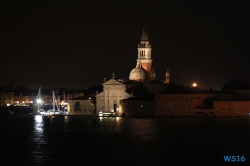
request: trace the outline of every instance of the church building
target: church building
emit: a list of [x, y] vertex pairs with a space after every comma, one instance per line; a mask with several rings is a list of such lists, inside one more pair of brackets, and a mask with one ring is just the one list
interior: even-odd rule
[[[162, 81], [156, 79], [156, 74], [152, 66], [151, 50], [152, 50], [151, 46], [149, 42], [148, 35], [145, 27], [144, 26], [142, 33], [141, 39], [138, 45], [138, 55], [136, 64], [135, 68], [130, 71], [129, 80], [120, 79], [116, 79], [114, 72], [111, 79], [107, 81], [104, 78], [103, 88], [103, 92], [96, 95], [96, 106], [97, 112], [114, 112], [118, 116], [123, 115], [123, 111], [121, 108], [120, 101], [125, 99], [137, 97], [146, 97], [161, 93], [166, 93], [169, 84], [170, 74], [168, 68], [166, 74], [166, 80]], [[128, 102], [129, 100], [125, 100]]]

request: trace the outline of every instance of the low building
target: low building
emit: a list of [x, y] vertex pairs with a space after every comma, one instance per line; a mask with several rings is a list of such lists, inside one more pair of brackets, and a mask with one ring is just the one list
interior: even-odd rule
[[250, 115], [250, 97], [248, 96], [244, 96], [236, 95], [238, 96], [233, 96], [227, 100], [214, 101], [214, 108], [215, 116], [237, 116], [246, 115]]
[[72, 92], [68, 94], [68, 98], [71, 99], [73, 99], [79, 97], [83, 97], [84, 95], [84, 93], [82, 92]]
[[215, 98], [226, 98], [227, 95], [221, 94], [211, 93], [207, 93], [199, 92], [201, 93], [196, 93], [176, 94], [156, 94], [155, 97], [155, 116], [194, 116], [199, 113], [207, 115], [212, 111], [203, 111], [206, 109], [212, 109], [213, 107], [213, 102]]
[[134, 96], [136, 97], [131, 97], [126, 99], [120, 100], [120, 112], [122, 112], [122, 115], [120, 116], [140, 117], [153, 117], [155, 114], [155, 100], [154, 96], [144, 96], [138, 97], [140, 96]]
[[68, 107], [67, 105], [68, 113], [70, 114], [74, 114], [91, 115], [96, 115], [96, 98], [92, 96], [82, 96], [84, 97], [79, 97], [68, 100]]
[[205, 117], [210, 116], [215, 116], [214, 109], [213, 108], [207, 109], [209, 108], [199, 108], [195, 109], [195, 116], [200, 117], [207, 116]]
[[13, 105], [14, 103], [14, 92], [1, 91], [0, 94], [0, 106], [4, 106]]
[[23, 93], [21, 94], [15, 94], [14, 99], [14, 105], [21, 106], [26, 106], [30, 104], [31, 103], [33, 103], [33, 97], [28, 94]]

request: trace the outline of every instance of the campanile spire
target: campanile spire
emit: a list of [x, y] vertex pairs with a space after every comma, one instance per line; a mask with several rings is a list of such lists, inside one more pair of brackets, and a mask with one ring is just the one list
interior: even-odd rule
[[148, 40], [147, 30], [146, 32], [146, 27], [143, 27], [142, 35], [141, 38], [141, 42], [145, 42], [150, 40]]
[[141, 37], [140, 44], [138, 44], [138, 57], [137, 59], [141, 62], [142, 68], [143, 68], [147, 71], [148, 75], [148, 79], [150, 79], [150, 75], [152, 70], [152, 64], [151, 53], [151, 49], [152, 49], [150, 44], [149, 43], [148, 36], [147, 32], [146, 27], [143, 27], [142, 35]]

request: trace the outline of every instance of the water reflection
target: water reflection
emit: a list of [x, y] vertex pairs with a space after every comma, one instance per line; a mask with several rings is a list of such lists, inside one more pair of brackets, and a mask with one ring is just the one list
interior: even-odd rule
[[103, 121], [103, 117], [99, 117], [101, 123]]
[[101, 130], [104, 131], [115, 133], [124, 133], [124, 132], [130, 135], [132, 135], [138, 139], [145, 140], [149, 139], [153, 139], [156, 137], [157, 133], [157, 127], [154, 119], [142, 119], [132, 118], [112, 117], [99, 117], [99, 122], [101, 127], [102, 126]]
[[44, 125], [42, 116], [38, 115], [34, 117], [35, 121], [34, 127], [35, 131], [33, 132], [42, 133], [43, 131], [43, 129]]
[[118, 122], [120, 118], [121, 117], [116, 117], [116, 121]]
[[33, 125], [34, 125], [32, 133], [29, 140], [30, 144], [29, 143], [30, 152], [28, 157], [27, 160], [28, 163], [37, 164], [42, 164], [45, 162], [44, 159], [48, 158], [48, 151], [46, 147], [47, 143], [48, 145], [47, 138], [47, 137], [45, 133], [44, 118], [47, 118], [40, 115], [37, 115], [33, 117], [34, 121]]
[[141, 139], [152, 139], [156, 136], [157, 128], [154, 120], [152, 119], [135, 119], [134, 121], [133, 119], [131, 126], [132, 126], [132, 130], [133, 134], [140, 138]]

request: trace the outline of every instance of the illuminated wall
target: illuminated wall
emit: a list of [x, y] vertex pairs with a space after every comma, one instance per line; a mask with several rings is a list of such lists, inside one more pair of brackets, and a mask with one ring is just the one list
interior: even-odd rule
[[[146, 117], [150, 117], [155, 116], [155, 101], [153, 100], [149, 101], [145, 100], [141, 99], [143, 100], [132, 101], [128, 100], [121, 100], [120, 103], [120, 107], [122, 114], [122, 116], [130, 116], [141, 117], [145, 116]], [[131, 98], [133, 98], [132, 96]]]
[[195, 109], [198, 107], [204, 107], [204, 101], [209, 97], [215, 96], [215, 94], [156, 94], [155, 99], [155, 111], [156, 109], [155, 115], [158, 116], [194, 116], [195, 114]]
[[7, 106], [7, 104], [15, 105], [14, 104], [14, 92], [7, 92], [3, 91], [1, 92], [0, 93], [0, 106]]
[[96, 107], [95, 100], [92, 100], [91, 98], [88, 98], [84, 99], [76, 99], [68, 100], [68, 113], [71, 114], [80, 114], [89, 115], [93, 115], [97, 112], [95, 112]]
[[234, 116], [245, 115], [249, 115], [250, 113], [250, 101], [214, 101], [214, 111], [216, 116]]
[[[96, 94], [97, 112], [111, 112], [115, 111], [120, 115], [119, 107], [120, 103], [120, 100], [130, 97], [131, 95], [125, 92], [126, 88], [126, 85], [120, 82], [113, 78], [107, 81], [108, 82], [103, 83], [103, 89], [104, 91], [97, 95]], [[118, 110], [114, 110], [115, 107]]]

